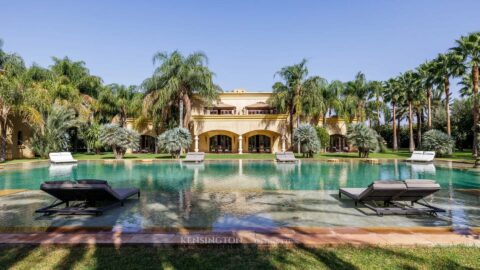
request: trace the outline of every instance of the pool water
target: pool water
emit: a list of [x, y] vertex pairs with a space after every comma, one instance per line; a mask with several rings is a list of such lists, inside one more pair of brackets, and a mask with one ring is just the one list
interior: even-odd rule
[[[203, 164], [186, 164], [176, 161], [167, 161], [144, 163], [137, 161], [113, 162], [93, 161], [81, 162], [75, 165], [24, 164], [14, 168], [6, 168], [0, 171], [0, 190], [15, 189], [26, 189], [27, 191], [0, 197], [0, 231], [34, 231], [55, 229], [60, 227], [105, 228], [112, 230], [130, 231], [175, 230], [181, 229], [214, 231], [251, 230], [259, 231], [286, 227], [290, 228], [315, 227], [429, 227], [448, 226], [461, 228], [470, 227], [480, 227], [480, 174], [474, 171], [450, 168], [446, 165], [422, 164], [409, 164], [399, 161], [384, 162], [380, 164], [370, 164], [359, 162], [332, 163], [302, 160], [296, 164], [280, 164], [270, 161], [207, 161]], [[380, 179], [406, 179], [410, 178], [432, 179], [440, 183], [442, 190], [427, 199], [428, 203], [447, 210], [437, 217], [427, 216], [389, 216], [379, 217], [354, 206], [351, 200], [338, 198], [338, 188], [343, 187], [365, 187], [373, 181]], [[49, 180], [70, 180], [86, 179], [106, 179], [114, 187], [139, 187], [142, 197], [129, 199], [124, 206], [115, 208], [98, 217], [86, 216], [55, 216], [46, 217], [35, 213], [35, 209], [45, 206], [53, 202], [54, 198], [39, 190], [40, 183]]]
[[100, 162], [83, 162], [73, 165], [50, 165], [46, 164], [15, 170], [6, 170], [0, 173], [0, 189], [28, 189], [37, 190], [42, 182], [49, 180], [105, 179], [114, 187], [137, 187], [144, 191], [152, 190], [159, 191], [172, 191], [188, 189], [205, 190], [337, 190], [341, 187], [365, 187], [373, 181], [381, 179], [434, 179], [445, 189], [449, 188], [460, 189], [480, 189], [480, 173], [469, 170], [453, 169], [432, 164], [410, 164], [403, 162], [390, 162], [379, 164], [371, 164], [360, 162], [329, 163], [323, 162], [303, 161], [298, 164], [280, 164], [269, 161], [238, 161], [209, 161], [202, 164], [187, 164], [179, 162], [155, 162], [151, 163], [131, 162], [108, 163]]

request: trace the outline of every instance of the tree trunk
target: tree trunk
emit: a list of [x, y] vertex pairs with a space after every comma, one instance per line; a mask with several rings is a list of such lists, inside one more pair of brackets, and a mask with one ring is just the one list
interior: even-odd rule
[[0, 124], [1, 136], [0, 156], [0, 162], [4, 162], [6, 161], [7, 135], [7, 130], [6, 119], [4, 120], [2, 120]]
[[[323, 127], [325, 127], [326, 123], [326, 113], [323, 114], [322, 123]], [[328, 114], [331, 115], [331, 114], [332, 113]]]
[[396, 104], [394, 103], [392, 103], [393, 113], [393, 121], [392, 125], [393, 133], [393, 149], [394, 151], [398, 151], [397, 135], [396, 118]]
[[183, 127], [188, 128], [190, 122], [191, 114], [191, 102], [189, 97], [188, 94], [183, 94], [183, 95], [182, 99], [184, 104], [185, 110], [185, 115], [183, 121]]
[[421, 115], [422, 115], [421, 111], [417, 111], [416, 113], [417, 117], [417, 143], [418, 147], [421, 147], [421, 143], [422, 129], [422, 119]]
[[445, 99], [446, 116], [447, 124], [447, 133], [450, 137], [451, 136], [451, 132], [450, 113], [450, 109], [449, 105], [450, 97], [450, 84], [448, 76], [447, 75], [444, 79], [444, 86], [446, 98]]
[[430, 86], [427, 91], [428, 107], [428, 129], [429, 131], [432, 127], [432, 119], [431, 102], [432, 90]]
[[408, 118], [409, 124], [409, 151], [412, 152], [415, 150], [415, 145], [413, 135], [413, 116], [412, 107], [412, 103], [413, 102], [409, 101], [409, 120]]
[[473, 85], [472, 87], [474, 104], [473, 113], [474, 134], [473, 145], [473, 154], [476, 158], [478, 155], [478, 150], [479, 152], [478, 145], [478, 127], [479, 113], [478, 94], [479, 72], [479, 70], [478, 65], [474, 64], [472, 68], [472, 81]]
[[294, 144], [293, 135], [293, 128], [294, 130], [293, 126], [294, 116], [293, 110], [294, 112], [293, 106], [290, 111], [289, 129], [289, 130], [291, 138], [291, 144], [292, 148]]

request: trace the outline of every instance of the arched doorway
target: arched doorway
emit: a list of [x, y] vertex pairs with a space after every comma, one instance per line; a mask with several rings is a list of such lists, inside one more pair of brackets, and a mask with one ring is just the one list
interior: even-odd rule
[[156, 141], [154, 137], [147, 135], [141, 135], [140, 138], [140, 152], [145, 153], [153, 153], [155, 150], [155, 145]]
[[330, 146], [329, 151], [334, 152], [348, 152], [348, 147], [346, 139], [346, 137], [340, 134], [332, 134], [334, 135], [330, 135]]
[[210, 136], [209, 142], [210, 152], [219, 153], [231, 153], [232, 151], [232, 138], [226, 135], [216, 135], [211, 137]]
[[248, 152], [253, 153], [270, 153], [271, 151], [271, 139], [269, 136], [263, 135], [255, 135], [248, 138]]

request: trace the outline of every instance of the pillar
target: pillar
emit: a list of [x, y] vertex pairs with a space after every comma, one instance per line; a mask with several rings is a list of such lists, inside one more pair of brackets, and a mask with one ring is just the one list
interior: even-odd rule
[[242, 147], [243, 140], [242, 135], [239, 135], [238, 140], [239, 144], [238, 153], [241, 154], [243, 153], [243, 145]]
[[194, 151], [197, 152], [199, 151], [199, 144], [198, 146], [199, 139], [198, 135], [195, 135], [194, 140], [195, 146]]
[[282, 140], [281, 144], [282, 143], [281, 147], [281, 151], [284, 152], [286, 151], [286, 136], [284, 135], [283, 134], [281, 140]]

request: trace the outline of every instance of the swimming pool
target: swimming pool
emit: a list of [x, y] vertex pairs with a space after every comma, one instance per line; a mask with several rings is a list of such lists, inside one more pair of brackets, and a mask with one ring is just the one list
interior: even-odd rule
[[[480, 184], [480, 173], [470, 170], [464, 170], [429, 164], [409, 164], [399, 161], [392, 161], [373, 164], [352, 161], [336, 163], [303, 160], [296, 164], [281, 164], [270, 161], [259, 161], [233, 160], [229, 161], [207, 161], [203, 164], [183, 164], [177, 161], [155, 161], [148, 163], [137, 161], [111, 162], [97, 161], [80, 162], [76, 165], [50, 165], [46, 163], [31, 165], [21, 165], [17, 168], [0, 170], [0, 190], [15, 189], [27, 189], [23, 192], [0, 197], [0, 230], [33, 231], [62, 227], [79, 227], [117, 229], [124, 231], [173, 230], [180, 229], [224, 231], [247, 229], [252, 230], [265, 230], [282, 227], [334, 227], [338, 226], [359, 227], [408, 227], [429, 226], [480, 227], [480, 201], [478, 195]], [[339, 187], [365, 187], [373, 181], [380, 179], [406, 179], [410, 178], [433, 179], [440, 183], [442, 190], [430, 198], [429, 202], [448, 211], [438, 217], [424, 216], [388, 216], [380, 217], [367, 215], [355, 208], [350, 200], [339, 200], [337, 195]], [[115, 208], [99, 217], [81, 216], [59, 216], [45, 217], [34, 214], [34, 210], [52, 202], [53, 198], [38, 190], [41, 182], [48, 180], [83, 179], [105, 179], [114, 187], [138, 187], [142, 192], [141, 199], [130, 199], [124, 207]]]
[[161, 162], [145, 163], [132, 161], [108, 163], [100, 162], [83, 162], [73, 165], [54, 165], [44, 164], [34, 165], [30, 168], [7, 170], [0, 172], [0, 189], [38, 189], [41, 183], [48, 180], [105, 179], [114, 187], [125, 187], [132, 186], [137, 187], [144, 191], [172, 191], [188, 189], [203, 190], [337, 190], [341, 187], [365, 187], [373, 181], [380, 179], [408, 179], [412, 178], [427, 179], [434, 179], [445, 189], [449, 188], [460, 189], [473, 189], [480, 188], [480, 173], [470, 170], [455, 169], [429, 164], [411, 164], [404, 162], [386, 162], [379, 164], [370, 164], [362, 162], [349, 162], [333, 163], [309, 161], [305, 161], [295, 164], [281, 164], [269, 161], [253, 161], [237, 160], [235, 161], [208, 161], [203, 164], [189, 164], [178, 162]]

